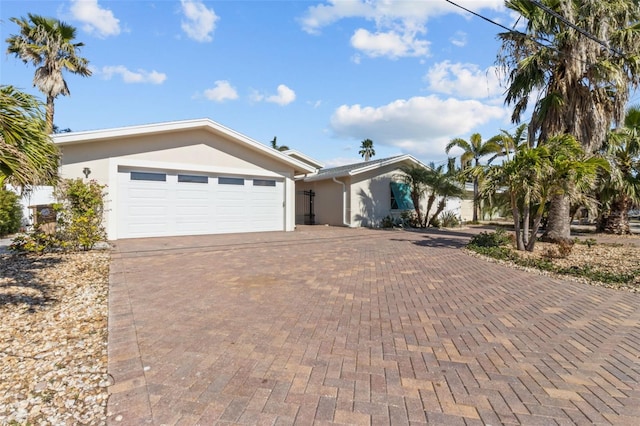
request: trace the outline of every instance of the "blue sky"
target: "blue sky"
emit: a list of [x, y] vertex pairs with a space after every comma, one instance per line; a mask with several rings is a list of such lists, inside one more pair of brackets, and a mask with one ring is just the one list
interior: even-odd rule
[[[300, 151], [330, 166], [362, 161], [358, 153], [361, 140], [373, 139], [377, 159], [406, 152], [425, 162], [444, 162], [446, 142], [456, 137], [466, 138], [478, 131], [486, 140], [503, 129], [514, 130], [495, 68], [498, 27], [462, 11], [443, 0], [250, 1], [142, 0], [132, 1], [80, 0], [17, 1], [3, 0], [0, 4], [0, 38], [6, 53], [6, 38], [19, 30], [8, 18], [37, 14], [62, 20], [78, 28], [77, 39], [85, 44], [80, 53], [89, 60], [93, 75], [87, 78], [65, 74], [72, 96], [56, 98], [55, 125], [79, 131], [206, 117], [266, 144], [276, 135], [279, 143]], [[32, 85], [34, 67], [3, 53], [0, 63], [0, 84], [10, 84], [43, 98]], [[460, 0], [455, 2], [506, 25], [516, 22], [500, 0]]]

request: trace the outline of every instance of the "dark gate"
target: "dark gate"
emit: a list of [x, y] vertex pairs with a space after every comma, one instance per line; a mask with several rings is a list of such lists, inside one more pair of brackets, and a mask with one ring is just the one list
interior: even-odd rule
[[304, 223], [306, 225], [315, 225], [314, 201], [315, 193], [313, 190], [303, 191], [304, 199], [303, 205]]

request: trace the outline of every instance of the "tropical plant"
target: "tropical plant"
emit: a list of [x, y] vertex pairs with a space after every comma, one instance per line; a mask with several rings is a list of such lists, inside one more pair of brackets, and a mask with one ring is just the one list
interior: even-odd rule
[[[517, 124], [528, 109], [530, 98], [535, 95], [529, 127], [530, 140], [543, 144], [555, 135], [568, 133], [581, 143], [586, 153], [594, 152], [603, 144], [612, 123], [621, 123], [624, 117], [624, 109], [629, 98], [630, 89], [635, 89], [640, 82], [640, 33], [639, 29], [640, 9], [636, 0], [616, 0], [608, 1], [588, 0], [568, 1], [546, 0], [506, 0], [506, 6], [526, 19], [526, 28], [523, 32], [515, 30], [498, 34], [503, 44], [497, 59], [509, 79], [505, 102], [513, 106], [512, 121]], [[550, 240], [568, 239], [570, 231], [568, 198], [563, 196], [552, 197], [546, 234]]]
[[527, 124], [523, 123], [517, 127], [514, 133], [511, 133], [506, 130], [501, 129], [499, 134], [489, 139], [488, 142], [495, 143], [499, 148], [499, 152], [495, 153], [488, 161], [489, 164], [499, 157], [504, 157], [508, 161], [511, 157], [523, 144], [528, 144], [527, 131]]
[[472, 178], [473, 184], [473, 222], [477, 222], [479, 217], [480, 196], [480, 182], [481, 178], [480, 162], [481, 158], [491, 154], [496, 154], [501, 152], [501, 147], [494, 141], [490, 141], [482, 142], [482, 136], [478, 133], [473, 133], [468, 141], [460, 138], [452, 139], [445, 147], [447, 155], [453, 147], [457, 147], [463, 150], [460, 159], [462, 169], [467, 170], [474, 166], [477, 169]]
[[81, 179], [65, 179], [55, 189], [54, 195], [61, 202], [55, 205], [58, 215], [58, 222], [59, 226], [58, 237], [65, 247], [75, 249], [90, 250], [99, 242], [105, 239], [105, 231], [102, 225], [104, 201], [104, 194], [105, 186], [93, 181], [85, 182]]
[[8, 44], [7, 53], [13, 54], [25, 63], [31, 62], [36, 68], [33, 84], [46, 96], [46, 113], [47, 133], [52, 133], [54, 122], [54, 101], [57, 96], [62, 95], [66, 96], [70, 94], [67, 84], [62, 74], [63, 70], [82, 76], [90, 76], [92, 72], [88, 66], [88, 60], [78, 55], [80, 48], [85, 44], [73, 42], [76, 36], [76, 28], [58, 20], [28, 13], [28, 18], [12, 18], [10, 19], [20, 27], [20, 33], [5, 39]]
[[420, 202], [427, 188], [428, 182], [428, 177], [430, 170], [418, 165], [409, 165], [400, 167], [401, 173], [399, 177], [409, 188], [410, 196], [414, 206], [417, 221], [420, 226], [423, 226], [423, 219]]
[[546, 144], [533, 148], [523, 145], [512, 159], [500, 165], [491, 166], [487, 173], [487, 185], [485, 191], [495, 192], [503, 188], [508, 190], [513, 218], [517, 250], [533, 251], [547, 202], [557, 195], [565, 196], [570, 200], [594, 185], [598, 170], [608, 168], [607, 164], [602, 158], [585, 155], [579, 143], [571, 135], [559, 135], [548, 140]]
[[623, 127], [617, 131], [611, 133], [603, 149], [605, 155], [611, 166], [610, 172], [601, 173], [597, 192], [601, 206], [597, 226], [599, 231], [607, 233], [620, 234], [630, 234], [628, 213], [634, 204], [640, 203], [640, 107], [635, 106], [628, 109]]
[[34, 185], [45, 184], [52, 184], [57, 180], [59, 153], [47, 132], [41, 103], [34, 97], [18, 90], [11, 86], [0, 86], [0, 189], [8, 183], [24, 189]]
[[272, 148], [282, 152], [290, 149], [288, 146], [284, 145], [281, 146], [277, 145], [277, 138], [278, 137], [274, 136], [273, 140], [270, 141], [271, 145]]
[[20, 228], [22, 220], [22, 210], [19, 198], [13, 191], [4, 190], [0, 189], [0, 236], [3, 236], [17, 232]]
[[447, 200], [451, 198], [461, 198], [464, 196], [465, 192], [462, 186], [455, 179], [453, 175], [445, 174], [444, 177], [436, 189], [437, 193], [440, 198], [436, 209], [433, 215], [428, 219], [427, 226], [430, 224], [441, 223], [441, 216], [446, 206]]
[[371, 157], [375, 156], [375, 151], [373, 145], [373, 141], [370, 139], [366, 139], [361, 142], [361, 144], [359, 154], [363, 157], [365, 161], [369, 161]]

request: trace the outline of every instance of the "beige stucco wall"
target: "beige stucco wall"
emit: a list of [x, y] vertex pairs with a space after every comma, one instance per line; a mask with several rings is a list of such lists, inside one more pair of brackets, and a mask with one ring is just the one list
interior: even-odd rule
[[[296, 182], [296, 187], [297, 197], [300, 197], [300, 191], [311, 190], [315, 191], [314, 203], [315, 223], [321, 225], [344, 226], [343, 213], [343, 186], [331, 180], [326, 180], [314, 182], [304, 182], [300, 181]], [[296, 217], [298, 218], [297, 223], [302, 224], [301, 215], [298, 210]], [[300, 203], [298, 203], [298, 208], [301, 208]]]
[[115, 238], [118, 209], [117, 200], [118, 183], [117, 178], [118, 170], [123, 167], [142, 170], [149, 169], [180, 171], [193, 171], [231, 175], [248, 175], [280, 178], [284, 179], [285, 189], [285, 230], [293, 231], [295, 224], [295, 186], [293, 180], [294, 168], [235, 141], [202, 129], [129, 137], [117, 139], [62, 145], [62, 161], [60, 173], [63, 178], [84, 178], [83, 169], [87, 166], [91, 171], [89, 178], [107, 186], [105, 225], [110, 238]]
[[[402, 210], [391, 209], [391, 192], [390, 185], [392, 181], [402, 182], [401, 165], [395, 164], [350, 177], [343, 177], [338, 180], [346, 183], [347, 191], [347, 222], [349, 226], [358, 227], [362, 226], [371, 227], [378, 227], [386, 216], [398, 218], [402, 215]], [[316, 194], [315, 212], [317, 224], [342, 225], [342, 187], [330, 179], [313, 182], [296, 181], [296, 192], [312, 189]], [[464, 213], [465, 202], [458, 200], [448, 200], [446, 210], [452, 210], [457, 214]], [[423, 214], [426, 210], [427, 199], [425, 194], [420, 203], [421, 210]], [[431, 214], [435, 212], [439, 198], [432, 205]], [[300, 221], [301, 215], [297, 214], [298, 223], [304, 223]], [[300, 208], [299, 204], [297, 212]]]

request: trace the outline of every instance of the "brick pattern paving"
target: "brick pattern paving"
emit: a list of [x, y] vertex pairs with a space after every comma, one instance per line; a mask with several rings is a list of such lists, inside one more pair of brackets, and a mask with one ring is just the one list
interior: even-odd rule
[[497, 265], [467, 255], [459, 249], [468, 236], [455, 233], [423, 233], [326, 228], [283, 233], [118, 241], [111, 271], [109, 369], [114, 378], [108, 410], [110, 424], [228, 425], [333, 424], [435, 424], [458, 425], [541, 424], [640, 424], [640, 295], [558, 280]]

